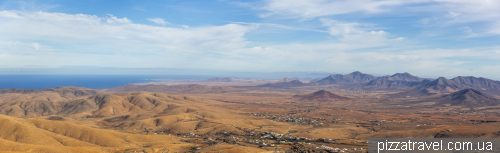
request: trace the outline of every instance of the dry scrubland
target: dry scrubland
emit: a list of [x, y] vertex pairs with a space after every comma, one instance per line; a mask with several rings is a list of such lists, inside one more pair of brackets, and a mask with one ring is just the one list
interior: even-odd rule
[[[486, 96], [478, 91], [443, 88], [454, 94], [438, 92], [426, 97], [394, 97], [403, 92], [395, 90], [365, 90], [354, 85], [324, 84], [315, 84], [285, 87], [288, 80], [278, 81], [280, 88], [268, 84], [261, 86], [248, 86], [248, 80], [232, 80], [228, 78], [221, 78], [208, 81], [205, 85], [195, 85], [190, 82], [174, 82], [181, 85], [130, 85], [101, 91], [83, 88], [72, 87], [38, 90], [24, 90], [16, 89], [0, 90], [0, 115], [0, 131], [0, 150], [8, 152], [178, 152], [270, 152], [290, 150], [296, 152], [337, 152], [344, 149], [348, 152], [365, 152], [367, 138], [402, 138], [500, 138], [498, 107], [493, 96]], [[335, 82], [335, 76], [317, 82]], [[476, 105], [484, 100], [491, 101], [485, 105]], [[413, 79], [420, 81], [424, 79]]]

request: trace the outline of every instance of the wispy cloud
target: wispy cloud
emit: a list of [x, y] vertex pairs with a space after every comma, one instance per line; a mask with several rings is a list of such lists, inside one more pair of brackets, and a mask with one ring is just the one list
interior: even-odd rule
[[39, 49], [41, 46], [37, 43], [33, 43], [32, 45], [35, 50], [39, 50]]
[[427, 2], [427, 0], [363, 0], [359, 1], [345, 0], [338, 0], [334, 1], [328, 0], [309, 0], [305, 1], [301, 0], [268, 0], [270, 1], [265, 1], [265, 5], [260, 9], [268, 11], [267, 13], [261, 14], [261, 17], [266, 17], [276, 15], [282, 15], [294, 17], [299, 18], [313, 18], [331, 15], [345, 14], [350, 13], [360, 12], [369, 13], [379, 13], [389, 11], [391, 10], [391, 7], [415, 3]]
[[146, 19], [157, 24], [162, 25], [166, 25], [171, 23], [165, 21], [164, 19], [160, 18], [148, 18]]

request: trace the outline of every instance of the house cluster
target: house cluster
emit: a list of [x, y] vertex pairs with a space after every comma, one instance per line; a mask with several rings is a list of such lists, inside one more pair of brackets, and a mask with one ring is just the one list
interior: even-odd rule
[[298, 116], [294, 116], [276, 115], [266, 115], [255, 113], [254, 112], [254, 116], [257, 116], [262, 118], [269, 119], [274, 121], [283, 122], [292, 122], [298, 124], [310, 125], [312, 124], [321, 125], [327, 122], [336, 123], [338, 122], [338, 119], [330, 119], [328, 120], [324, 118], [310, 118], [312, 119], [305, 118]]

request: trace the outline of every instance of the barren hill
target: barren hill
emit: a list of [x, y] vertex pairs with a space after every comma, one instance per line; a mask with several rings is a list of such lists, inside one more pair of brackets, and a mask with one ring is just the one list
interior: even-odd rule
[[493, 97], [474, 89], [464, 89], [447, 95], [445, 95], [436, 99], [439, 103], [444, 104], [458, 105], [462, 106], [473, 107], [492, 106], [500, 104], [500, 99], [493, 98]]
[[298, 95], [294, 96], [305, 100], [316, 101], [325, 101], [342, 100], [348, 100], [351, 98], [344, 97], [334, 94], [329, 91], [324, 90], [320, 90], [313, 93], [306, 95], [301, 95], [303, 96]]
[[242, 90], [243, 89], [238, 89], [230, 87], [220, 86], [209, 86], [194, 84], [172, 85], [173, 86], [163, 85], [155, 85], [151, 84], [147, 85], [136, 85], [131, 84], [114, 88], [112, 88], [103, 90], [110, 93], [128, 92], [137, 91], [156, 92], [174, 94], [183, 94], [204, 93], [223, 93]]
[[65, 117], [88, 118], [103, 118], [101, 126], [112, 128], [125, 129], [129, 130], [136, 129], [150, 128], [154, 129], [163, 128], [175, 133], [186, 133], [191, 132], [203, 134], [208, 133], [214, 134], [223, 131], [233, 131], [236, 133], [245, 133], [236, 127], [253, 128], [259, 128], [258, 125], [282, 125], [282, 123], [256, 120], [249, 119], [248, 116], [242, 116], [231, 110], [212, 106], [213, 105], [224, 105], [224, 103], [210, 100], [203, 100], [187, 96], [171, 95], [161, 93], [143, 92], [128, 92], [124, 93], [97, 95], [86, 98], [69, 101], [47, 102], [48, 101], [29, 101], [25, 102], [20, 96], [11, 101], [6, 103], [0, 103], [0, 109], [2, 114], [19, 117], [32, 117], [53, 115], [57, 115]]
[[173, 151], [184, 145], [177, 137], [165, 135], [145, 136], [147, 135], [128, 134], [117, 131], [91, 128], [62, 121], [55, 121], [40, 119], [23, 119], [1, 115], [0, 116], [0, 150], [7, 150], [15, 152], [49, 152], [53, 153], [80, 152], [112, 152], [118, 150], [122, 150], [136, 148], [141, 148], [146, 145], [157, 147], [171, 147]]
[[373, 80], [378, 77], [376, 77], [368, 74], [364, 74], [358, 71], [356, 71], [346, 75], [337, 74], [335, 75], [331, 75], [318, 81], [312, 83], [312, 84], [319, 85], [339, 84], [351, 84], [368, 82]]
[[69, 101], [85, 98], [94, 95], [100, 94], [104, 94], [106, 92], [86, 88], [74, 87], [59, 87], [57, 88], [51, 88], [40, 90], [32, 89], [28, 90], [16, 89], [3, 89], [4, 93], [0, 94], [0, 114], [2, 114], [19, 117], [33, 117], [47, 115], [53, 115], [60, 111], [65, 103]]
[[48, 88], [40, 90], [34, 89], [19, 89], [15, 88], [3, 89], [0, 90], [0, 94], [12, 93], [29, 94], [34, 94], [41, 93], [45, 92], [45, 91], [58, 93], [62, 95], [77, 97], [82, 96], [87, 96], [99, 94], [104, 94], [105, 92], [97, 90], [80, 87], [66, 86], [64, 87]]

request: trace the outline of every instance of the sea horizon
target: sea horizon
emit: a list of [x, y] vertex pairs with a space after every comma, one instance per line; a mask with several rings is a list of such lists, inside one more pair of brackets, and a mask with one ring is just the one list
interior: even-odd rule
[[188, 79], [197, 80], [208, 79], [214, 76], [196, 75], [142, 75], [120, 74], [115, 74], [111, 75], [107, 74], [0, 74], [0, 89], [16, 88], [21, 89], [37, 89], [39, 90], [47, 88], [53, 88], [57, 87], [68, 86], [83, 87], [93, 89], [104, 89], [117, 87], [122, 86], [129, 84], [142, 83], [153, 82], [157, 82], [163, 80], [179, 80]]

